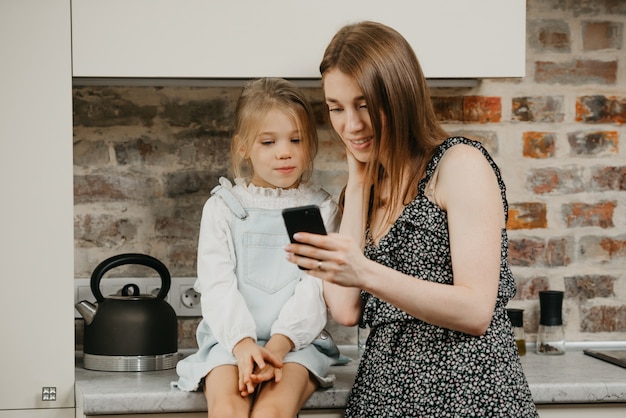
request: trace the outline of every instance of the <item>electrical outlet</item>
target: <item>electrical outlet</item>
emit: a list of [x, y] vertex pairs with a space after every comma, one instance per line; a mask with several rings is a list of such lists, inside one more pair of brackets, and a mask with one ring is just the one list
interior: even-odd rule
[[200, 295], [193, 287], [189, 287], [183, 292], [181, 296], [181, 302], [185, 308], [192, 309], [200, 305]]
[[197, 278], [180, 278], [176, 284], [176, 290], [178, 294], [172, 293], [172, 305], [179, 316], [201, 316], [200, 294], [196, 292], [193, 287]]
[[[192, 289], [196, 279], [195, 277], [185, 277], [181, 278], [171, 278], [171, 284], [170, 289], [164, 299], [172, 306], [179, 317], [190, 317], [201, 316], [200, 301], [199, 294]], [[133, 283], [138, 286], [141, 294], [150, 294], [156, 296], [161, 288], [162, 282], [160, 277], [122, 278], [110, 278], [106, 277], [101, 280], [100, 285], [100, 290], [103, 296], [106, 298], [119, 292], [127, 284]], [[74, 280], [75, 287], [74, 292], [74, 299], [75, 303], [86, 300], [94, 304], [95, 298], [91, 290], [89, 278], [79, 278]], [[75, 309], [75, 318], [81, 318], [81, 315]], [[183, 298], [186, 293], [187, 297]]]

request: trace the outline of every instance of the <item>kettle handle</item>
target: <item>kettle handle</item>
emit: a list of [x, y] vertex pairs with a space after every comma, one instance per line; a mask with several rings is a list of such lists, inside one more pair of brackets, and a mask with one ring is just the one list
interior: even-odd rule
[[137, 264], [146, 266], [152, 268], [158, 272], [161, 278], [161, 287], [156, 297], [162, 299], [166, 297], [171, 285], [171, 276], [166, 266], [159, 260], [149, 255], [134, 253], [127, 253], [114, 256], [107, 259], [102, 262], [96, 267], [91, 276], [90, 284], [91, 290], [97, 302], [102, 302], [104, 299], [100, 289], [100, 281], [106, 272], [118, 266], [129, 264]]

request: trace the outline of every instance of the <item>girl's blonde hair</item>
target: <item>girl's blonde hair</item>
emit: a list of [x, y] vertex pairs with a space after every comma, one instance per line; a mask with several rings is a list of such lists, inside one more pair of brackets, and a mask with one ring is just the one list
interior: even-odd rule
[[271, 110], [275, 109], [285, 112], [294, 122], [299, 130], [301, 143], [304, 149], [307, 165], [300, 180], [307, 181], [311, 176], [313, 169], [313, 162], [317, 153], [318, 145], [317, 133], [314, 116], [310, 105], [301, 90], [291, 82], [281, 78], [271, 78], [267, 77], [250, 82], [246, 84], [237, 102], [235, 112], [235, 121], [231, 145], [232, 169], [235, 177], [250, 177], [253, 173], [253, 168], [250, 164], [249, 153], [253, 143], [262, 128], [263, 123], [267, 115]]
[[[424, 175], [427, 163], [431, 159], [435, 148], [448, 136], [436, 119], [427, 83], [418, 60], [411, 46], [402, 35], [392, 28], [376, 22], [364, 21], [359, 23], [344, 26], [335, 35], [326, 49], [320, 65], [322, 80], [328, 71], [336, 69], [354, 79], [360, 88], [366, 101], [375, 139], [372, 156], [367, 168], [372, 187], [371, 203], [374, 208], [384, 206], [388, 209], [382, 219], [390, 222], [393, 208], [409, 203], [416, 194], [419, 181]], [[393, 186], [389, 200], [384, 202], [379, 192], [384, 180]]]

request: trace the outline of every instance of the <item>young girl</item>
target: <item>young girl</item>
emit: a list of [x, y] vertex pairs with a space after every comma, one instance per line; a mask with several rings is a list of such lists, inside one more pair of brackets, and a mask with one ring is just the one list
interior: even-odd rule
[[249, 83], [244, 89], [236, 107], [234, 135], [231, 149], [235, 186], [223, 177], [203, 208], [198, 250], [198, 279], [194, 288], [201, 293], [202, 320], [197, 330], [198, 352], [177, 363], [178, 388], [189, 391], [204, 386], [209, 416], [247, 417], [254, 411], [255, 416], [294, 417], [317, 386], [331, 386], [335, 376], [326, 376], [328, 369], [337, 359], [339, 351], [322, 349], [332, 339], [324, 332], [318, 348], [314, 341], [326, 325], [327, 313], [320, 280], [306, 274], [285, 259], [282, 249], [289, 242], [280, 211], [285, 208], [313, 204], [319, 205], [328, 231], [336, 231], [340, 218], [338, 207], [324, 190], [313, 188], [305, 183], [311, 174], [317, 149], [317, 135], [311, 108], [300, 90], [284, 79], [265, 78]]

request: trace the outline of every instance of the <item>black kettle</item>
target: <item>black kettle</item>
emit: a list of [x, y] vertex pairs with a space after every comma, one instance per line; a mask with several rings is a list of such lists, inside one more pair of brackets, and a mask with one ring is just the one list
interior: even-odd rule
[[[175, 311], [165, 299], [171, 285], [171, 276], [165, 265], [156, 258], [142, 254], [128, 253], [111, 257], [100, 263], [92, 273], [90, 284], [91, 290], [96, 300], [95, 304], [85, 301], [78, 302], [75, 307], [85, 320], [84, 337], [84, 367], [93, 370], [116, 371], [134, 371], [161, 370], [175, 367], [178, 357], [178, 323]], [[101, 293], [100, 282], [105, 273], [114, 268], [125, 264], [138, 264], [153, 268], [161, 277], [161, 288], [157, 295], [140, 294], [138, 286], [134, 284], [128, 284], [124, 286], [120, 295], [111, 295], [105, 299]]]

